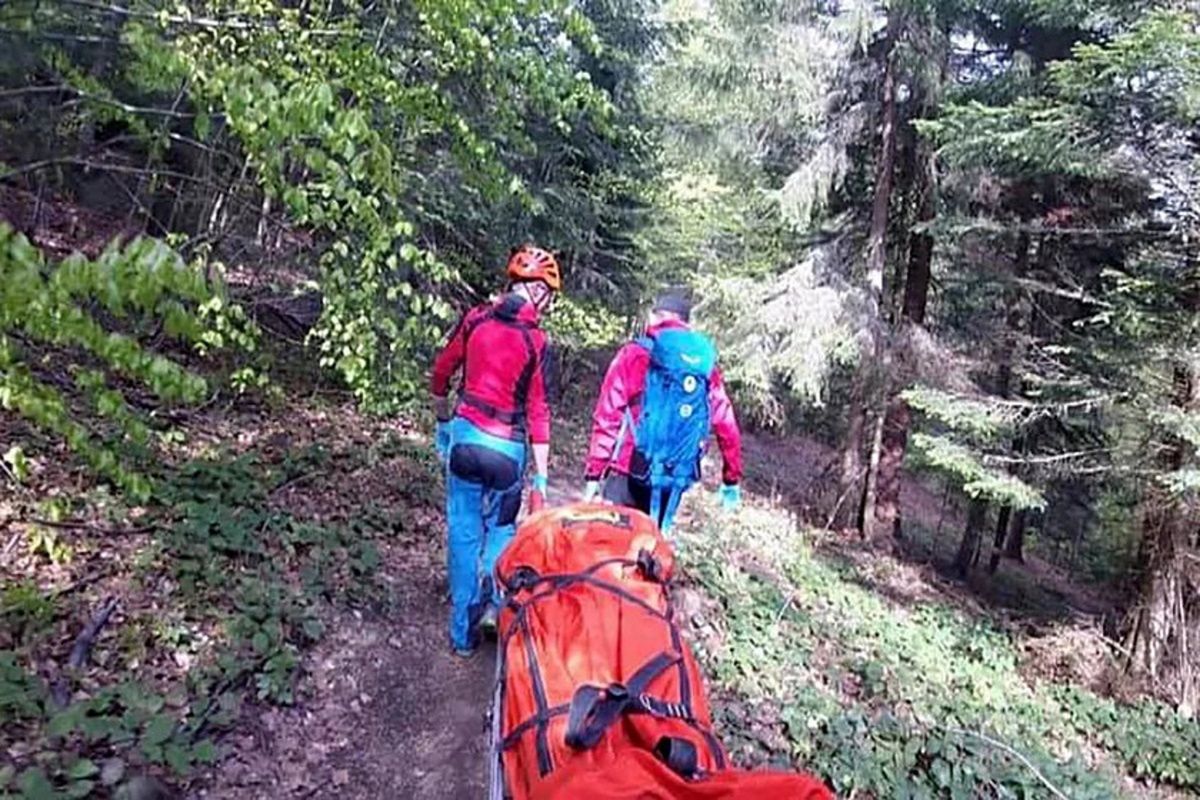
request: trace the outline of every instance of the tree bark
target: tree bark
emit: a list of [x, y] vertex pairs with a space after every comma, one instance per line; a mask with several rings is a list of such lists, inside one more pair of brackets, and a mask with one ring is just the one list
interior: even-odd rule
[[903, 534], [901, 505], [903, 482], [901, 472], [907, 446], [908, 433], [911, 422], [911, 412], [907, 404], [898, 396], [894, 396], [889, 403], [883, 425], [882, 453], [879, 462], [876, 489], [878, 497], [875, 516], [880, 533], [890, 533], [894, 539], [901, 539]]
[[1029, 512], [1023, 508], [1015, 513], [1004, 547], [1004, 557], [1023, 564], [1023, 543], [1028, 521]]
[[[1173, 690], [1180, 713], [1191, 718], [1196, 711], [1200, 662], [1195, 651], [1200, 638], [1200, 587], [1190, 578], [1187, 561], [1196, 558], [1198, 520], [1194, 506], [1166, 487], [1151, 485], [1143, 501], [1143, 538], [1140, 557], [1142, 578], [1141, 599], [1127, 643], [1130, 666], [1139, 665], [1157, 683]], [[1200, 411], [1200, 364], [1195, 359], [1177, 365], [1174, 376], [1175, 405], [1185, 413]], [[1192, 460], [1193, 450], [1188, 442], [1173, 436], [1165, 440], [1160, 468], [1166, 473], [1179, 470]]]
[[994, 574], [998, 569], [1002, 556], [1004, 545], [1009, 532], [1010, 520], [1012, 516], [1012, 506], [1006, 505], [1000, 509], [998, 514], [992, 550], [988, 566], [988, 574]]
[[[877, 460], [877, 472], [870, 477], [875, 499], [872, 532], [900, 539], [903, 533], [901, 496], [903, 483], [901, 471], [906, 452], [912, 412], [898, 393], [908, 381], [906, 377], [902, 380], [890, 382], [881, 430], [880, 454]], [[900, 335], [896, 337], [897, 361], [901, 366], [907, 365], [913, 356], [908, 352], [911, 329], [924, 324], [927, 306], [935, 241], [931, 234], [922, 231], [910, 233], [902, 302], [897, 326]], [[909, 189], [914, 196], [917, 223], [928, 223], [936, 218], [937, 165], [936, 151], [930, 142], [920, 138], [914, 131], [909, 149], [909, 168], [905, 170], [911, 182]], [[918, 115], [927, 117], [934, 108], [927, 91], [919, 104]]]
[[[1023, 301], [1022, 289], [1014, 284], [1027, 274], [1033, 245], [1030, 235], [1025, 231], [1019, 235], [1013, 269], [1014, 287], [1009, 291], [1008, 306], [1005, 328], [1005, 339], [1000, 350], [997, 374], [997, 393], [1001, 398], [1008, 399], [1013, 395], [1013, 376], [1016, 368], [1024, 358], [1025, 342], [1025, 333], [1027, 326], [1027, 303]], [[1003, 556], [1005, 543], [1008, 536], [1013, 509], [1011, 505], [1005, 504], [999, 512], [992, 551], [988, 566], [989, 575], [995, 573]], [[1016, 436], [1009, 449], [1010, 454], [1023, 450], [1022, 436]], [[1014, 469], [1010, 467], [1008, 471], [1012, 473]]]
[[860, 366], [853, 379], [848, 406], [848, 424], [842, 456], [840, 487], [837, 512], [835, 516], [838, 526], [842, 528], [848, 528], [857, 524], [856, 518], [859, 505], [856, 501], [858, 496], [857, 492], [862, 476], [862, 456], [866, 409], [865, 403], [866, 383], [865, 367]]
[[968, 575], [978, 549], [987, 515], [988, 507], [987, 501], [979, 498], [973, 498], [970, 503], [966, 525], [959, 549], [954, 562], [953, 567], [955, 574], [963, 579]]
[[[866, 279], [868, 299], [867, 324], [872, 351], [860, 363], [858, 380], [862, 388], [862, 415], [868, 405], [868, 388], [872, 385], [871, 374], [885, 378], [889, 368], [887, 346], [884, 338], [882, 309], [891, 200], [893, 191], [897, 139], [896, 64], [895, 52], [900, 33], [901, 19], [899, 8], [893, 8], [889, 15], [887, 40], [883, 56], [883, 75], [881, 97], [882, 120], [880, 147], [866, 255]], [[867, 539], [874, 538], [875, 528], [874, 470], [870, 470], [860, 499], [858, 526], [862, 536]], [[872, 442], [870, 464], [877, 465], [880, 458], [883, 419], [879, 419]], [[857, 448], [854, 453], [861, 454], [863, 426], [861, 420], [856, 431], [858, 441], [850, 440], [846, 446]], [[880, 415], [885, 412], [880, 403]], [[852, 491], [854, 485], [846, 485]]]

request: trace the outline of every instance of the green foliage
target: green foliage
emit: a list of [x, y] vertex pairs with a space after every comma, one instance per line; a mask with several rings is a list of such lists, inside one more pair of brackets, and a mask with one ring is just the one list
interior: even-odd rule
[[[569, 283], [593, 297], [630, 299], [633, 292], [639, 199], [652, 179], [652, 136], [637, 89], [660, 32], [643, 0], [470, 0], [452, 5], [424, 0], [402, 6], [354, 3], [300, 9], [284, 2], [188, 0], [165, 9], [147, 0], [130, 0], [116, 17], [94, 3], [47, 7], [22, 0], [4, 7], [4, 28], [27, 33], [0, 71], [7, 99], [0, 123], [46, 133], [17, 151], [29, 161], [4, 172], [6, 178], [41, 180], [61, 162], [117, 175], [146, 175], [131, 193], [132, 209], [178, 235], [182, 247], [228, 251], [222, 239], [230, 205], [261, 208], [261, 222], [311, 236], [315, 245], [296, 267], [317, 269], [324, 310], [310, 338], [320, 364], [335, 371], [370, 410], [391, 410], [419, 394], [426, 357], [451, 313], [447, 298], [463, 280], [478, 292], [493, 288], [509, 246], [531, 239], [565, 253]], [[90, 140], [96, 130], [119, 132], [101, 155]], [[152, 207], [167, 188], [174, 192], [169, 216]], [[72, 47], [80, 36], [103, 47]], [[74, 190], [78, 177], [68, 174], [63, 189]]]
[[[28, 674], [19, 663], [15, 652], [0, 649], [0, 711], [5, 719], [18, 721], [24, 719], [39, 717], [42, 712], [42, 704], [44, 692], [41, 682], [34, 676]], [[6, 591], [5, 605], [6, 609], [11, 608], [12, 599]]]
[[1131, 706], [1118, 704], [1104, 698], [1099, 698], [1074, 686], [1057, 687], [1055, 694], [1070, 722], [1079, 733], [1119, 756], [1133, 775], [1192, 790], [1200, 789], [1200, 726], [1160, 703], [1146, 700]]
[[1006, 504], [1018, 509], [1044, 509], [1046, 504], [1045, 498], [1040, 491], [1012, 475], [987, 468], [973, 449], [957, 443], [946, 437], [916, 432], [911, 440], [921, 465], [943, 471], [959, 482], [967, 495], [974, 498], [984, 498]]
[[986, 167], [1004, 175], [1057, 174], [1094, 178], [1102, 174], [1104, 164], [1100, 150], [1095, 147], [1089, 128], [1080, 120], [1078, 109], [1032, 98], [1022, 98], [1012, 105], [996, 107], [973, 101], [947, 107], [937, 120], [916, 121], [919, 131], [937, 143], [940, 155], [953, 165], [960, 167]]
[[27, 541], [29, 552], [36, 556], [43, 556], [52, 564], [64, 564], [71, 560], [73, 551], [68, 543], [62, 541], [58, 531], [49, 526], [33, 525], [27, 533]]
[[1094, 122], [1102, 125], [1115, 123], [1118, 127], [1108, 131], [1110, 136], [1124, 127], [1120, 119], [1134, 109], [1149, 116], [1142, 120], [1173, 120], [1186, 124], [1200, 118], [1200, 34], [1196, 31], [1196, 13], [1179, 10], [1156, 10], [1139, 19], [1126, 31], [1102, 43], [1080, 43], [1074, 48], [1071, 59], [1052, 64], [1049, 75], [1063, 97], [1088, 109]]
[[954, 431], [970, 437], [973, 441], [984, 442], [994, 441], [1004, 436], [1011, 436], [1018, 416], [1013, 406], [1005, 406], [983, 400], [961, 397], [926, 386], [918, 385], [902, 392], [901, 396], [910, 406]]
[[[88, 797], [100, 782], [112, 783], [113, 764], [119, 765], [118, 780], [126, 759], [170, 767], [179, 775], [185, 775], [195, 762], [211, 763], [217, 752], [211, 739], [194, 740], [191, 729], [179, 719], [178, 712], [167, 705], [167, 698], [131, 681], [98, 690], [90, 697], [60, 709], [43, 697], [38, 679], [22, 670], [12, 653], [0, 652], [0, 698], [11, 699], [5, 711], [17, 711], [15, 718], [36, 718], [41, 726], [30, 743], [41, 748], [37, 766], [24, 769], [15, 784], [24, 797]], [[104, 755], [106, 776], [95, 761]]]
[[0, 617], [4, 622], [4, 629], [11, 634], [13, 643], [18, 644], [35, 636], [51, 623], [57, 612], [56, 604], [53, 598], [43, 593], [33, 581], [27, 579], [12, 582], [0, 592]]
[[[250, 456], [230, 461], [194, 462], [184, 466], [163, 494], [176, 510], [177, 519], [164, 543], [183, 601], [198, 614], [218, 610], [229, 648], [219, 661], [215, 679], [230, 682], [252, 681], [258, 698], [278, 703], [292, 703], [292, 688], [300, 650], [323, 637], [323, 627], [317, 615], [318, 601], [343, 597], [354, 603], [376, 599], [372, 577], [380, 562], [375, 543], [360, 530], [319, 526], [266, 510], [266, 475]], [[304, 468], [305, 460], [290, 462], [291, 469]]]
[[697, 526], [680, 533], [683, 567], [723, 609], [720, 634], [699, 637], [700, 654], [713, 670], [716, 691], [726, 692], [723, 732], [737, 755], [757, 761], [788, 762], [826, 777], [841, 797], [859, 793], [891, 797], [1049, 796], [1046, 780], [1070, 797], [1106, 798], [1119, 795], [1114, 776], [1087, 763], [1078, 753], [1084, 741], [1072, 730], [1070, 712], [1048, 692], [1029, 686], [1018, 672], [1018, 650], [1006, 632], [938, 603], [922, 602], [908, 607], [887, 601], [871, 589], [877, 579], [866, 567], [838, 569], [811, 555], [805, 541], [808, 534], [774, 512], [747, 509], [734, 521], [702, 514]]
[[964, 397], [922, 385], [917, 385], [901, 393], [901, 398], [941, 430], [938, 434], [916, 432], [911, 439], [915, 466], [937, 470], [949, 476], [970, 497], [983, 498], [1021, 509], [1044, 509], [1047, 502], [1041, 490], [1010, 473], [988, 464], [989, 456], [980, 449], [1000, 446], [1031, 418], [1049, 412], [1026, 404]]
[[[115, 759], [133, 766], [158, 765], [184, 777], [198, 764], [214, 763], [219, 753], [211, 737], [237, 722], [244, 694], [266, 703], [291, 704], [302, 652], [326, 635], [322, 613], [329, 603], [374, 604], [382, 598], [374, 577], [381, 563], [376, 538], [393, 526], [358, 521], [338, 526], [307, 522], [267, 508], [271, 488], [329, 463], [329, 451], [317, 447], [287, 454], [276, 469], [267, 469], [252, 455], [187, 462], [155, 489], [162, 537], [136, 571], [151, 581], [167, 575], [175, 587], [170, 614], [129, 618], [121, 628], [121, 655], [142, 662], [149, 646], [171, 652], [194, 664], [181, 683], [154, 686], [133, 681], [95, 691], [61, 709], [51, 701], [40, 678], [28, 672], [18, 651], [0, 650], [0, 714], [41, 752], [35, 767], [22, 764], [24, 779], [63, 796], [83, 796], [101, 780], [94, 765]], [[0, 621], [13, 632], [17, 649], [54, 619], [57, 604], [31, 583], [8, 586], [0, 597]]]
[[755, 277], [717, 279], [705, 287], [705, 301], [697, 313], [721, 345], [723, 367], [729, 379], [738, 389], [740, 401], [762, 422], [781, 426], [786, 416], [785, 407], [776, 397], [781, 382], [795, 398], [814, 406], [823, 405], [831, 373], [836, 366], [856, 362], [860, 343], [856, 336], [854, 306], [858, 295], [828, 278], [845, 253], [837, 244], [815, 250], [809, 257], [767, 282]]
[[[239, 343], [251, 342], [252, 330], [245, 321], [224, 320], [210, 329], [201, 322], [201, 306], [212, 301], [223, 290], [207, 281], [197, 265], [186, 265], [162, 243], [142, 238], [124, 247], [113, 245], [93, 261], [77, 254], [51, 268], [26, 238], [0, 223], [0, 280], [6, 289], [0, 300], [0, 406], [29, 418], [37, 426], [60, 436], [89, 466], [135, 498], [144, 499], [150, 495], [150, 481], [128, 458], [144, 455], [153, 441], [145, 419], [128, 406], [124, 392], [112, 385], [119, 379], [144, 384], [163, 403], [196, 403], [207, 393], [206, 381], [165, 356], [151, 353], [141, 345], [136, 334], [155, 321], [169, 337], [201, 349], [225, 343], [212, 337], [221, 327], [239, 332]], [[39, 374], [41, 370], [27, 360], [34, 346], [59, 348], [67, 356], [55, 366], [71, 375], [78, 390], [91, 401], [91, 413], [117, 432], [115, 441], [103, 442], [70, 406], [67, 397]], [[87, 304], [94, 303], [116, 324], [123, 323], [134, 332], [122, 333], [105, 326]], [[43, 547], [49, 555], [55, 544], [47, 541]]]
[[29, 464], [22, 446], [14, 445], [5, 452], [3, 459], [3, 463], [7, 466], [8, 472], [12, 479], [18, 483], [24, 482], [29, 476]]
[[570, 351], [588, 351], [610, 346], [620, 340], [625, 330], [625, 322], [611, 308], [599, 302], [580, 300], [567, 296], [557, 300], [544, 325], [555, 346]]

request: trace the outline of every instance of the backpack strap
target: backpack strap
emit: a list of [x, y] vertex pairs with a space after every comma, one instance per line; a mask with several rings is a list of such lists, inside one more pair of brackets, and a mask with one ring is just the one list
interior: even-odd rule
[[[669, 492], [666, 507], [662, 513], [660, 529], [665, 535], [672, 525], [684, 492], [687, 487], [683, 479], [676, 477], [668, 487]], [[652, 503], [661, 502], [662, 489], [654, 489]], [[657, 520], [657, 512], [651, 515]]]
[[463, 403], [476, 409], [503, 424], [520, 427], [524, 425], [525, 417], [525, 404], [530, 384], [539, 361], [538, 352], [533, 340], [531, 331], [536, 327], [535, 323], [520, 320], [504, 318], [496, 314], [496, 310], [493, 306], [470, 323], [465, 330], [463, 345], [465, 351], [471, 334], [484, 323], [491, 321], [518, 330], [521, 334], [527, 358], [516, 383], [513, 397], [514, 411], [507, 411], [485, 401], [473, 394], [463, 391], [460, 396]]
[[[632, 409], [636, 401], [640, 400], [642, 395], [640, 393], [630, 398], [623, 415], [620, 428], [607, 464], [601, 476], [601, 480], [606, 480], [612, 464], [619, 456], [624, 444], [626, 436], [630, 435], [634, 430], [634, 422], [632, 414]], [[631, 344], [641, 347], [650, 353], [654, 345], [654, 338], [649, 335], [642, 335], [631, 340]]]

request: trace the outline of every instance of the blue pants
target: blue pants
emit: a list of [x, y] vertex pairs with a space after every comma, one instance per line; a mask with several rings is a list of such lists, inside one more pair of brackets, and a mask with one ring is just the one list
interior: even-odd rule
[[450, 445], [447, 472], [448, 568], [451, 595], [450, 636], [453, 647], [467, 649], [477, 645], [476, 623], [488, 604], [496, 601], [492, 578], [497, 558], [515, 534], [515, 521], [521, 505], [521, 492], [526, 453], [524, 443], [489, 435], [461, 417], [450, 422]]

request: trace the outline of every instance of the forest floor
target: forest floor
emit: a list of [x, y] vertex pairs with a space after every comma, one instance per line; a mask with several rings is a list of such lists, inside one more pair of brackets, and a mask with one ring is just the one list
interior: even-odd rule
[[[177, 420], [172, 478], [157, 506], [130, 509], [93, 484], [48, 440], [30, 453], [28, 477], [0, 502], [0, 573], [6, 584], [0, 642], [32, 674], [0, 673], [0, 743], [12, 770], [0, 772], [0, 793], [38, 771], [75, 796], [107, 796], [122, 777], [145, 770], [195, 798], [470, 798], [482, 795], [486, 779], [485, 722], [495, 658], [490, 648], [463, 662], [448, 652], [442, 486], [426, 435], [401, 421], [366, 418], [336, 396], [314, 395], [274, 406], [243, 403], [205, 409]], [[988, 585], [1008, 585], [1005, 611], [970, 585], [949, 580], [932, 564], [865, 551], [851, 536], [802, 526], [792, 512], [814, 509], [831, 478], [832, 452], [812, 440], [749, 435], [746, 443], [749, 507], [734, 517], [717, 517], [708, 491], [693, 490], [681, 516], [681, 529], [696, 542], [685, 558], [679, 604], [710, 675], [721, 735], [744, 764], [799, 764], [870, 797], [872, 782], [900, 780], [872, 770], [895, 756], [883, 743], [862, 744], [853, 720], [874, 719], [881, 708], [918, 707], [901, 682], [913, 664], [929, 670], [964, 647], [964, 675], [925, 676], [946, 701], [1004, 715], [1015, 702], [1014, 724], [989, 727], [1012, 737], [1027, 733], [1044, 684], [1099, 689], [1107, 651], [1090, 632], [1106, 605], [1094, 593], [1051, 574], [1060, 591], [1046, 596], [1025, 593], [1054, 570], [1046, 564], [1007, 565]], [[904, 487], [904, 514], [920, 529], [961, 530], [958, 514], [915, 478]], [[584, 427], [564, 423], [552, 466], [552, 503], [576, 496]], [[118, 605], [91, 647], [90, 667], [62, 667], [80, 630], [109, 597]], [[1073, 732], [1046, 733], [1046, 753], [1086, 752], [1086, 765], [1115, 775], [1110, 757]], [[0, 441], [38, 441], [20, 422], [0, 416]], [[66, 711], [51, 702], [49, 687], [64, 683], [75, 690]], [[1013, 780], [1010, 757], [1003, 765], [980, 761], [998, 784]], [[135, 683], [144, 701], [106, 695], [106, 689]], [[21, 710], [20, 693], [47, 711]]]

